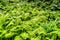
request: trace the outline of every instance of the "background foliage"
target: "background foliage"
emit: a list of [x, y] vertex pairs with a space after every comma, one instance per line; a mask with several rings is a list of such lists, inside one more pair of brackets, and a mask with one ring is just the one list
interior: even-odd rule
[[0, 40], [60, 40], [60, 0], [0, 0]]

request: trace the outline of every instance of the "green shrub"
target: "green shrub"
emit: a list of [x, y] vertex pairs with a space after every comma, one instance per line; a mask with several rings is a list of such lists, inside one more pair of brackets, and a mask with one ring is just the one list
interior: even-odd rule
[[60, 40], [60, 10], [57, 9], [60, 9], [60, 0], [0, 0], [0, 40]]

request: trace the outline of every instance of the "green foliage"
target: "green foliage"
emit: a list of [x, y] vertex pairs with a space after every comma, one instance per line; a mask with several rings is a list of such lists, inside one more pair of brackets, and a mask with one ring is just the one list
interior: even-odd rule
[[0, 40], [60, 40], [60, 0], [0, 0]]

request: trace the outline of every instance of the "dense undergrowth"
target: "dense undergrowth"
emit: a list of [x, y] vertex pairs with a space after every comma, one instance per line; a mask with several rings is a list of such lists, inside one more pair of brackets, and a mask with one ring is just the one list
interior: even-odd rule
[[34, 0], [0, 0], [0, 40], [60, 40], [60, 0], [52, 0], [54, 1], [50, 0], [36, 0], [38, 1]]

